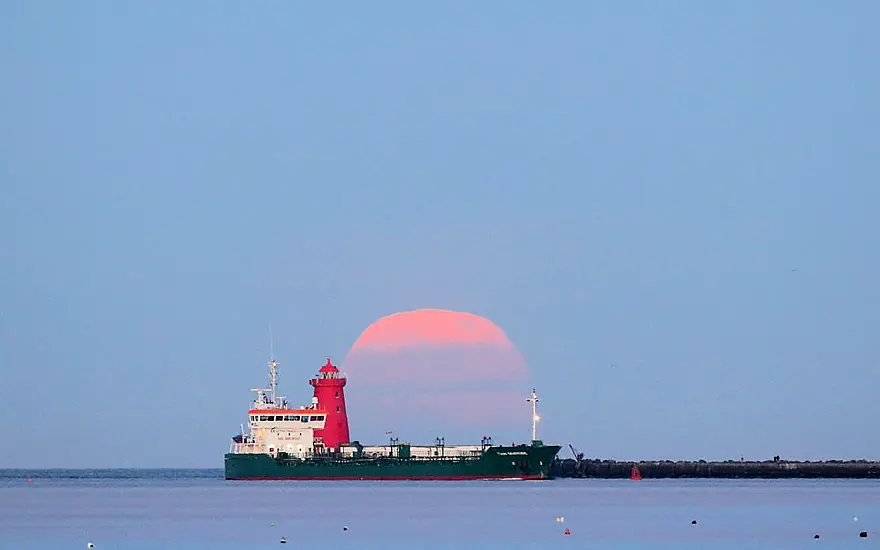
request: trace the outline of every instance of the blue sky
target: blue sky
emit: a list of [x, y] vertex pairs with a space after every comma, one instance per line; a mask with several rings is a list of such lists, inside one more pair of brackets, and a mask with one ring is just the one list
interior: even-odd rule
[[244, 420], [251, 389], [264, 381], [270, 322], [286, 395], [309, 397], [306, 379], [330, 356], [341, 360], [364, 328], [383, 315], [414, 308], [447, 308], [484, 315], [499, 325], [524, 354], [543, 400], [541, 437], [604, 458], [880, 458], [875, 422], [880, 415], [878, 231], [880, 94], [880, 3], [866, 2], [558, 2], [550, 4], [446, 2], [433, 8], [415, 2], [351, 3], [316, 8], [288, 2], [3, 3], [0, 12], [0, 432], [17, 443], [0, 447], [0, 467], [220, 466], [230, 437]]

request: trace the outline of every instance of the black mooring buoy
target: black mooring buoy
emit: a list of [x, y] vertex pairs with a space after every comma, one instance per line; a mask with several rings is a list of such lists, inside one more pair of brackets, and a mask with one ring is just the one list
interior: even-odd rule
[[696, 525], [697, 523], [697, 521], [696, 520], [692, 520], [691, 523], [692, 525]]
[[859, 537], [864, 538], [866, 538], [868, 535], [867, 531], [863, 531], [859, 533]]
[[815, 534], [813, 538], [815, 539], [819, 539], [820, 537], [820, 535], [819, 534]]
[[286, 539], [287, 538], [282, 537], [279, 542], [282, 544], [285, 544], [287, 542]]

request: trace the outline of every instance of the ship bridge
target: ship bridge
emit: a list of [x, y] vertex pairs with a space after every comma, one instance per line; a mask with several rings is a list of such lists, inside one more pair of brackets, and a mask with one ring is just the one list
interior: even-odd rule
[[277, 455], [281, 452], [304, 458], [311, 455], [316, 448], [320, 448], [324, 445], [315, 435], [315, 431], [324, 428], [327, 416], [327, 411], [314, 408], [303, 408], [299, 409], [252, 409], [248, 411], [250, 434], [239, 442], [233, 442], [233, 452]]

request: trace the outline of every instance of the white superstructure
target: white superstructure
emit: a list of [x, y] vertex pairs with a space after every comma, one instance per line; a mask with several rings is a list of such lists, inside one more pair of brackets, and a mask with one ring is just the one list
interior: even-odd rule
[[249, 411], [248, 425], [249, 433], [233, 440], [229, 453], [244, 454], [268, 454], [276, 457], [280, 451], [303, 459], [311, 456], [323, 446], [320, 438], [315, 438], [314, 431], [325, 428], [327, 412], [318, 408], [317, 401], [314, 397], [311, 405], [294, 409], [289, 407], [287, 399], [276, 395], [277, 381], [277, 362], [273, 360], [269, 362], [269, 388], [251, 389], [257, 394]]

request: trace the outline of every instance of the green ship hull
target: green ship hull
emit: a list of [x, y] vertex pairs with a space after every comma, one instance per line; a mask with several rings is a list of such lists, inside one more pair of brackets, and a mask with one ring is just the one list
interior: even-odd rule
[[538, 442], [530, 445], [488, 447], [477, 457], [429, 457], [423, 458], [391, 456], [375, 458], [344, 458], [320, 457], [303, 459], [281, 456], [277, 458], [266, 454], [229, 453], [225, 455], [225, 479], [230, 480], [462, 480], [485, 479], [546, 479], [550, 477], [550, 467], [559, 451], [560, 446], [545, 446]]

